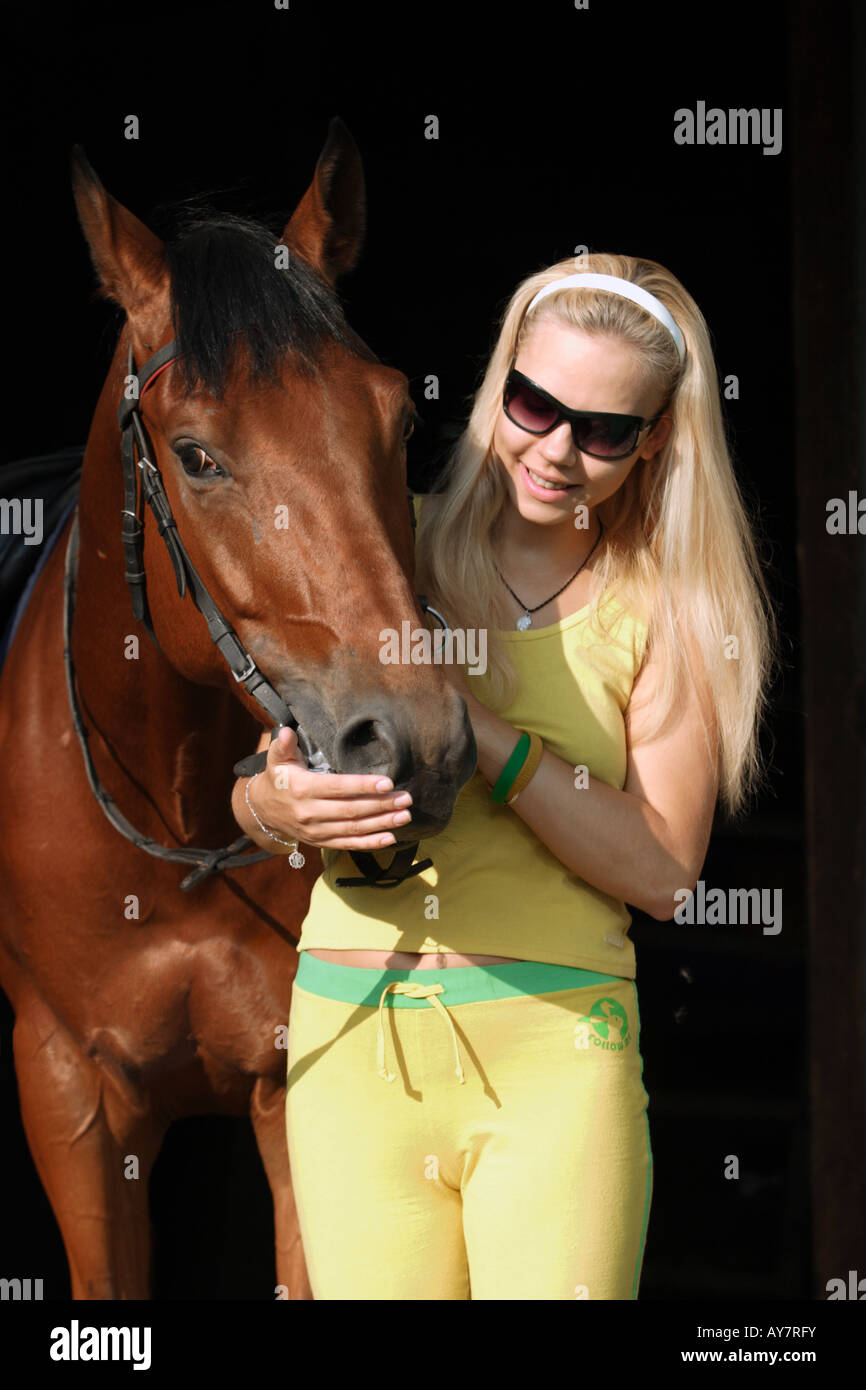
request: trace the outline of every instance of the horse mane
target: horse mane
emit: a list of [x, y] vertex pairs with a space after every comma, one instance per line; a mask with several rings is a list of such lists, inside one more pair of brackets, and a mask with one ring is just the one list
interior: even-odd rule
[[300, 372], [312, 375], [324, 345], [337, 341], [368, 361], [379, 361], [348, 324], [337, 296], [302, 257], [287, 247], [287, 267], [278, 269], [274, 260], [279, 238], [263, 224], [232, 214], [179, 207], [172, 211], [179, 232], [164, 245], [170, 278], [171, 311], [175, 334], [183, 355], [178, 366], [190, 391], [201, 385], [215, 395], [222, 391], [241, 345], [248, 349], [250, 381], [276, 380], [278, 368], [290, 352]]

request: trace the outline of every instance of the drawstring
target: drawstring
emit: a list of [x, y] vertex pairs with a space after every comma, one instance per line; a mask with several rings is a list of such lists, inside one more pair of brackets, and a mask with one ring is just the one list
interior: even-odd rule
[[397, 981], [393, 981], [384, 988], [380, 997], [378, 1020], [377, 1066], [379, 1076], [389, 1082], [396, 1079], [396, 1075], [387, 1071], [385, 1065], [385, 1041], [383, 1023], [383, 1010], [385, 997], [390, 991], [413, 998], [429, 998], [430, 1004], [439, 1010], [447, 1021], [451, 1031], [457, 1065], [455, 1073], [460, 1084], [465, 1084], [465, 1075], [462, 1067], [454, 1024], [446, 1008], [436, 996], [443, 992], [443, 985], [439, 983], [429, 985]]

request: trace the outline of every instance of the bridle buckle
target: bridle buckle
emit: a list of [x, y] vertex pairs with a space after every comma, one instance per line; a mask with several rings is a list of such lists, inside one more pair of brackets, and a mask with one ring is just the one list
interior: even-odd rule
[[235, 681], [238, 682], [248, 679], [257, 669], [255, 661], [249, 653], [247, 653], [249, 660], [249, 667], [238, 674], [232, 670], [231, 673]]

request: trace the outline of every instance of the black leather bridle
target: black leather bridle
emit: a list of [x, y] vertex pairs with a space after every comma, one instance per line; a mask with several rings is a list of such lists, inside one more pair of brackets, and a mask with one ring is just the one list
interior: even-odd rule
[[[286, 724], [297, 730], [298, 726], [289, 708], [259, 670], [234, 631], [215, 605], [183, 546], [159, 470], [152, 461], [152, 451], [138, 407], [140, 398], [161, 372], [180, 355], [178, 341], [172, 341], [150, 357], [136, 375], [131, 344], [128, 358], [127, 385], [118, 410], [124, 483], [124, 499], [122, 537], [126, 559], [125, 577], [130, 589], [134, 616], [143, 623], [153, 642], [158, 646], [149, 613], [143, 555], [144, 519], [139, 509], [145, 501], [150, 505], [168, 549], [175, 573], [179, 595], [183, 599], [189, 586], [195, 604], [206, 620], [211, 638], [229, 666], [236, 681], [241, 682], [276, 724]], [[137, 473], [135, 456], [136, 444], [139, 456]], [[141, 492], [138, 491], [138, 472], [141, 476]]]
[[[220, 612], [196, 570], [182, 542], [139, 409], [140, 399], [159, 374], [182, 353], [175, 339], [153, 354], [137, 374], [130, 344], [125, 391], [118, 409], [124, 488], [122, 539], [126, 561], [125, 577], [130, 590], [134, 617], [143, 623], [152, 641], [159, 648], [148, 609], [144, 560], [144, 501], [151, 507], [172, 562], [181, 599], [189, 592], [208, 625], [209, 633], [237, 682], [241, 682], [272, 720], [271, 742], [284, 725], [296, 731], [301, 752], [312, 771], [329, 771], [322, 754], [303, 731], [287, 705], [261, 671], [229, 623]], [[141, 834], [120, 811], [98, 779], [88, 745], [88, 734], [76, 694], [74, 666], [71, 653], [71, 632], [78, 564], [78, 513], [76, 505], [67, 550], [64, 583], [64, 655], [69, 701], [92, 792], [115, 828], [139, 848], [161, 859], [197, 866], [180, 882], [185, 892], [215, 872], [258, 862], [273, 856], [269, 850], [258, 849], [253, 853], [242, 853], [256, 842], [244, 835], [225, 848], [210, 850], [192, 848], [170, 849]], [[387, 869], [380, 867], [372, 853], [349, 851], [363, 877], [337, 879], [339, 886], [393, 887], [433, 865], [429, 857], [413, 865], [418, 841], [398, 849]], [[266, 752], [242, 758], [232, 769], [236, 777], [252, 775], [266, 767]], [[447, 631], [446, 620], [419, 595], [421, 609], [430, 612]], [[414, 536], [415, 518], [411, 493], [408, 499]]]

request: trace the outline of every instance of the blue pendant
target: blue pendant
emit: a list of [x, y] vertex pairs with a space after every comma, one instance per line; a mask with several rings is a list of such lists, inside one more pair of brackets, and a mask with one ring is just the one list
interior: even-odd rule
[[519, 630], [525, 630], [531, 626], [531, 615], [527, 612], [518, 619], [516, 625]]

